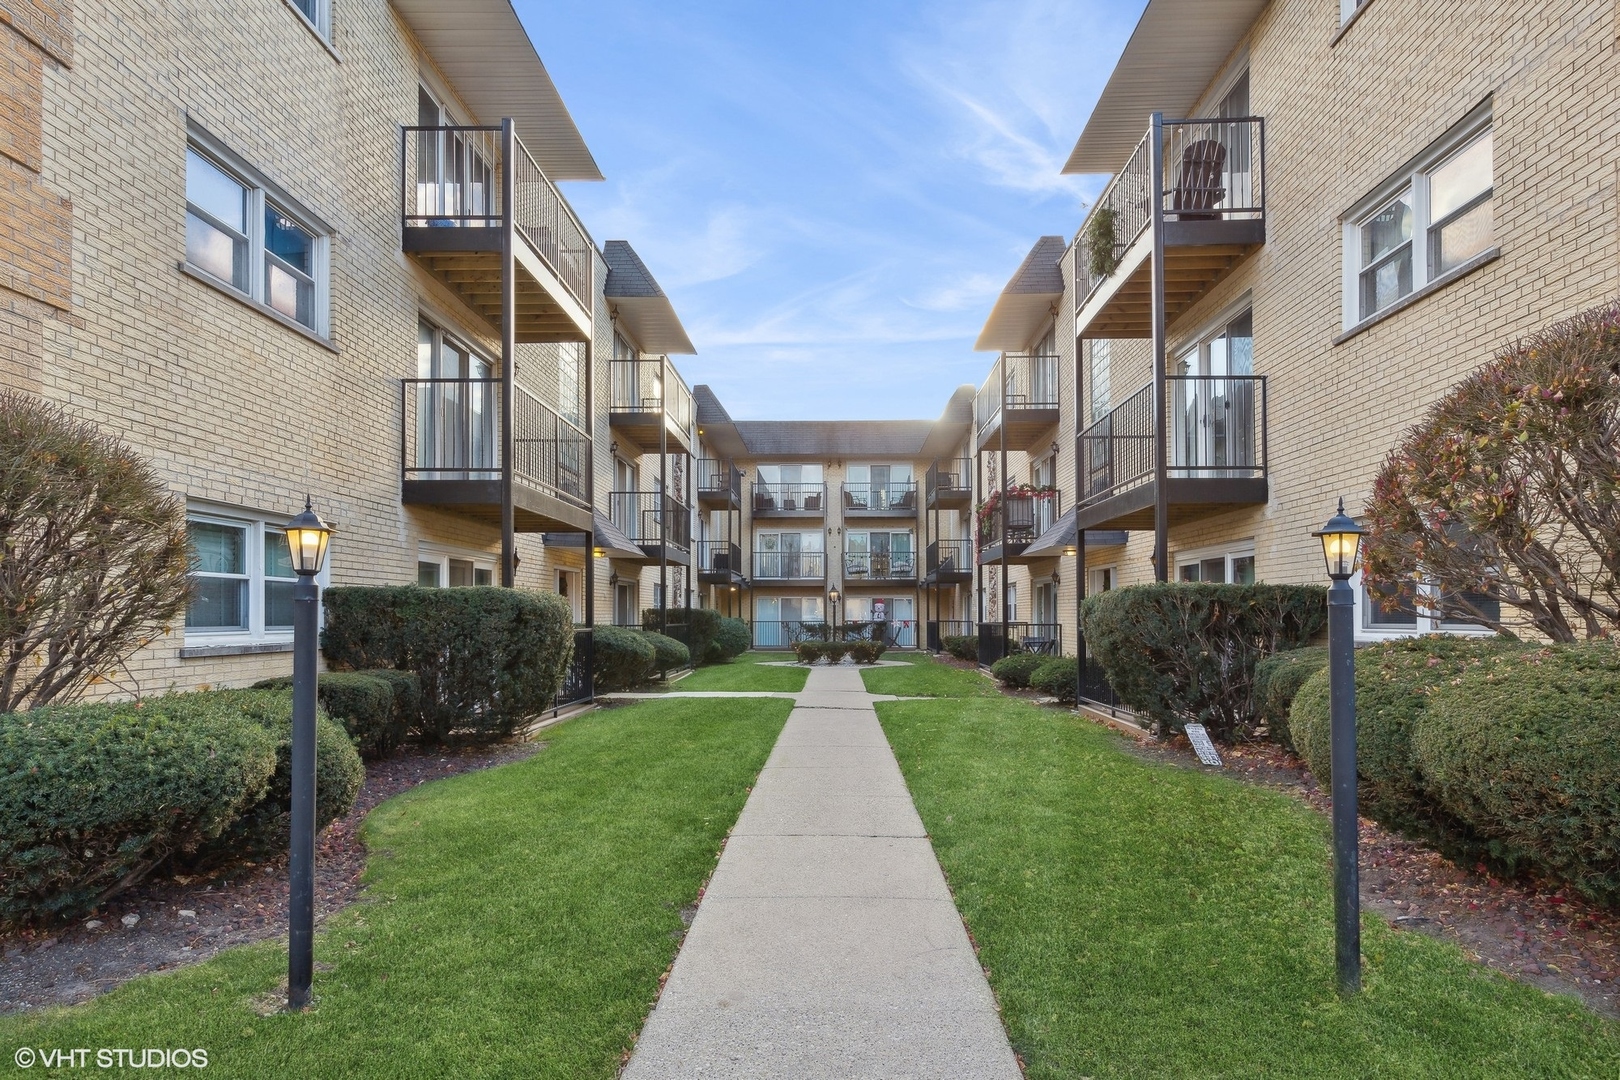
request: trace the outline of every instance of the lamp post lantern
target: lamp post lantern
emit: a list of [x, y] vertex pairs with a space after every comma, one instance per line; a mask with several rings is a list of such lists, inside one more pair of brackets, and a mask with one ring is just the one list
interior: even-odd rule
[[1332, 822], [1335, 910], [1335, 940], [1338, 983], [1341, 993], [1352, 994], [1361, 988], [1359, 912], [1359, 859], [1354, 647], [1354, 592], [1349, 581], [1355, 570], [1363, 530], [1344, 511], [1342, 497], [1335, 515], [1315, 535], [1321, 542], [1331, 584], [1328, 598]]
[[829, 606], [828, 617], [830, 629], [829, 634], [838, 635], [838, 606], [840, 595], [839, 590], [835, 587], [828, 590], [828, 596]]
[[332, 531], [314, 512], [307, 496], [305, 510], [286, 525], [285, 534], [297, 578], [293, 593], [293, 624], [294, 628], [291, 772], [291, 830], [289, 854], [289, 957], [288, 1008], [301, 1012], [309, 1004], [313, 968], [312, 945], [313, 933], [316, 778], [317, 646], [319, 587], [315, 580], [323, 565]]

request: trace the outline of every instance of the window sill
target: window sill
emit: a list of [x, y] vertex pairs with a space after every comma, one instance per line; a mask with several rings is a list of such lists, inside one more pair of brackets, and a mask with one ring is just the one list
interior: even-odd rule
[[182, 659], [261, 654], [290, 653], [293, 649], [293, 641], [283, 641], [206, 645], [188, 645], [181, 648], [179, 654]]
[[1360, 18], [1365, 11], [1372, 6], [1374, 0], [1366, 0], [1366, 2], [1360, 5], [1339, 27], [1330, 40], [1329, 47], [1334, 47], [1339, 41]]
[[265, 316], [334, 353], [338, 353], [339, 349], [331, 340], [271, 307], [243, 293], [233, 286], [185, 262], [179, 262], [176, 267], [181, 273], [225, 295], [243, 305]]
[[310, 21], [307, 15], [294, 4], [292, 0], [282, 0], [286, 6], [304, 27], [336, 61], [342, 63], [342, 58], [328, 39], [314, 23]]
[[1501, 254], [1500, 247], [1492, 247], [1426, 284], [1390, 306], [1355, 324], [1333, 339], [1331, 344], [1336, 346], [1358, 335], [1375, 325], [1403, 311], [1427, 297], [1499, 258]]

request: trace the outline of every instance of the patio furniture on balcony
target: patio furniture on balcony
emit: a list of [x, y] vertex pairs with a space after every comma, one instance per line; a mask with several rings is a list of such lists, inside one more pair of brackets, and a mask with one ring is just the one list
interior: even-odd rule
[[735, 509], [741, 506], [742, 471], [729, 460], [705, 459], [697, 460], [696, 483], [698, 505], [705, 509]]
[[926, 472], [926, 508], [930, 510], [937, 509], [960, 509], [969, 506], [971, 501], [972, 460], [967, 458], [935, 461]]
[[824, 517], [825, 483], [774, 483], [763, 481], [755, 481], [752, 486], [751, 499], [754, 517]]

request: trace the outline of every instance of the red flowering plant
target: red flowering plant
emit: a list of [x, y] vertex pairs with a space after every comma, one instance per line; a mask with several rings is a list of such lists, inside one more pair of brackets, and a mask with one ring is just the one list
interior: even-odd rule
[[976, 509], [976, 530], [981, 546], [993, 543], [997, 535], [996, 522], [1001, 511], [1003, 497], [1041, 499], [1049, 499], [1057, 497], [1058, 489], [1051, 485], [1037, 485], [1025, 483], [1008, 485], [1005, 491], [993, 491]]
[[1510, 624], [1527, 625], [1558, 643], [1614, 635], [1620, 630], [1620, 305], [1619, 301], [1590, 310], [1507, 347], [1441, 399], [1388, 457], [1368, 502], [1364, 565], [1372, 598], [1388, 607], [1414, 601], [1423, 613], [1511, 634]]

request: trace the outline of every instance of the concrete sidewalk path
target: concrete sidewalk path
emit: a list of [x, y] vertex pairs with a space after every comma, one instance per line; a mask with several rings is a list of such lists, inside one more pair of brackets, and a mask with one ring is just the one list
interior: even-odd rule
[[623, 1076], [628, 1080], [764, 1078], [1018, 1080], [1020, 1074], [989, 989], [858, 670], [815, 667], [742, 812], [661, 995]]

